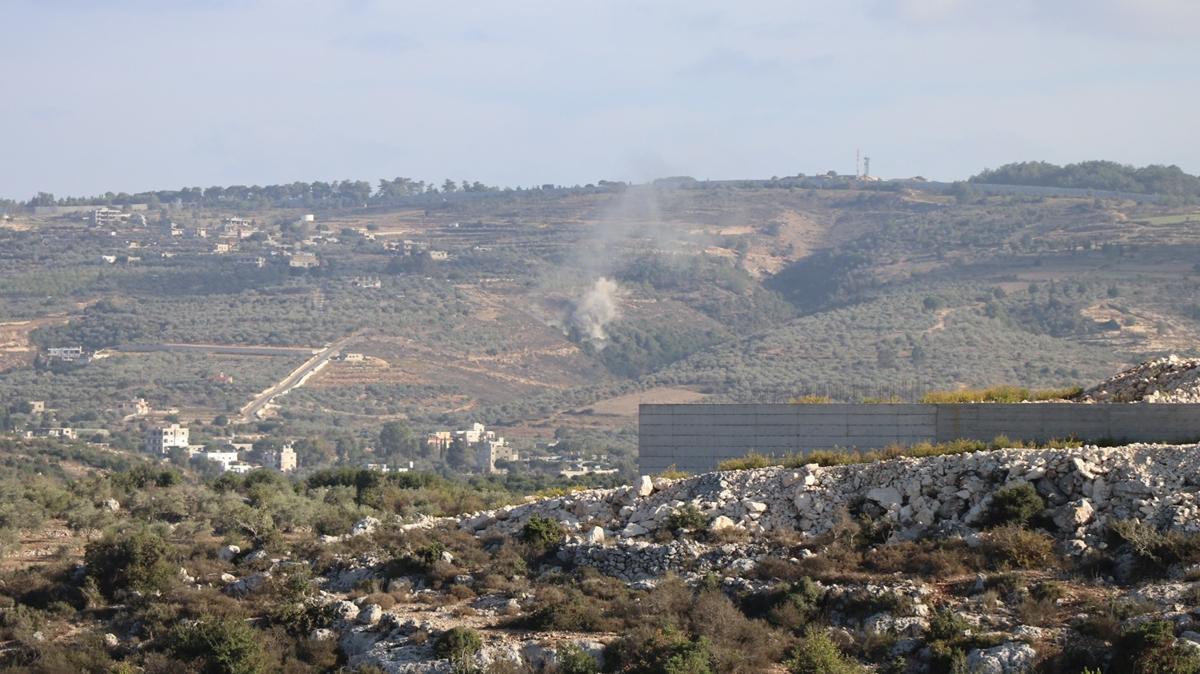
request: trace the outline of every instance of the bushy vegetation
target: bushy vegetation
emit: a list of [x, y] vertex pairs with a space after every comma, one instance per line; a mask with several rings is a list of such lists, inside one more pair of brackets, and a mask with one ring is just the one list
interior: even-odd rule
[[136, 530], [127, 532], [111, 534], [100, 540], [89, 544], [84, 557], [89, 577], [108, 598], [117, 598], [119, 592], [130, 590], [145, 593], [164, 590], [174, 578], [174, 569], [170, 564], [168, 543], [159, 536], [147, 530]]
[[555, 519], [534, 515], [526, 523], [522, 528], [520, 536], [522, 541], [536, 549], [546, 551], [558, 545], [561, 541], [565, 532], [561, 523]]
[[179, 625], [168, 638], [168, 648], [177, 657], [183, 660], [198, 663], [201, 674], [256, 674], [265, 670], [265, 658], [258, 635], [246, 622], [231, 618], [205, 618]]
[[453, 627], [440, 634], [435, 642], [434, 651], [439, 657], [448, 659], [457, 664], [464, 664], [482, 648], [482, 640], [478, 632], [470, 628], [462, 627]]
[[825, 631], [817, 629], [812, 631], [803, 638], [793, 653], [787, 664], [789, 672], [793, 674], [861, 674], [866, 671], [860, 664], [848, 658], [840, 650]]
[[1045, 510], [1045, 502], [1031, 484], [1023, 483], [1004, 487], [992, 494], [986, 517], [988, 523], [995, 526], [1008, 525], [1025, 526]]
[[1078, 188], [1124, 192], [1200, 197], [1200, 178], [1185, 173], [1177, 166], [1149, 165], [1141, 168], [1109, 161], [1088, 161], [1062, 166], [1040, 161], [1031, 161], [1007, 164], [994, 169], [988, 169], [970, 178], [971, 182], [1018, 185]]

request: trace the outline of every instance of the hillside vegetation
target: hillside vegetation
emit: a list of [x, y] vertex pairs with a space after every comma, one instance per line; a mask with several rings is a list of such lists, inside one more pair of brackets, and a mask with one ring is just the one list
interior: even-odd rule
[[[317, 348], [339, 340], [364, 360], [332, 363], [243, 431], [268, 432], [342, 448], [342, 457], [365, 457], [383, 423], [400, 420], [417, 433], [479, 421], [496, 425], [528, 447], [575, 433], [590, 434], [589, 447], [630, 461], [633, 405], [613, 405], [618, 400], [784, 401], [808, 394], [853, 401], [865, 398], [919, 400], [928, 390], [1003, 385], [1043, 388], [1087, 385], [1131, 362], [1170, 352], [1195, 353], [1200, 316], [1200, 230], [1186, 208], [1132, 200], [927, 192], [912, 182], [802, 187], [786, 181], [670, 181], [642, 186], [607, 183], [583, 187], [506, 190], [388, 181], [378, 187], [217, 188], [53, 203], [147, 203], [146, 224], [91, 227], [79, 215], [16, 211], [0, 234], [0, 323], [5, 324], [0, 396], [10, 426], [68, 424], [107, 427], [118, 441], [140, 433], [111, 412], [118, 401], [140, 396], [212, 436], [226, 429], [214, 425], [304, 360], [285, 355], [127, 354], [111, 348], [164, 342]], [[233, 215], [253, 222], [253, 232], [221, 254], [196, 229], [218, 230]], [[113, 354], [89, 364], [54, 364], [36, 356], [59, 345]], [[1113, 189], [1156, 191], [1155, 171], [1102, 165], [1085, 170], [1142, 177]], [[1002, 172], [1075, 185], [1084, 178], [1049, 178], [1046, 167]], [[296, 252], [312, 253], [320, 264], [310, 269], [288, 266]], [[24, 416], [21, 407], [42, 399], [52, 411], [41, 417]]]

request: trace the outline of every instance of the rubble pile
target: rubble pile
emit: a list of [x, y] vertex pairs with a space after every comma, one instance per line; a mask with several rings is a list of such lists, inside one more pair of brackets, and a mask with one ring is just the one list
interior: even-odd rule
[[[1134, 519], [1176, 531], [1200, 531], [1200, 445], [1133, 445], [1109, 448], [1019, 449], [889, 460], [861, 465], [784, 467], [718, 472], [675, 480], [645, 476], [629, 487], [581, 492], [467, 515], [406, 525], [410, 527], [458, 526], [489, 544], [499, 538], [518, 536], [533, 516], [554, 518], [569, 534], [534, 573], [554, 575], [572, 567], [588, 567], [629, 584], [635, 590], [651, 589], [672, 573], [692, 586], [715, 581], [730, 593], [769, 593], [776, 582], [755, 572], [773, 557], [809, 557], [820, 554], [802, 543], [834, 528], [850, 513], [889, 524], [892, 540], [954, 536], [977, 541], [996, 491], [1014, 485], [1033, 485], [1047, 507], [1038, 521], [1056, 537], [1062, 553], [1077, 554], [1104, 548], [1110, 522]], [[483, 592], [465, 608], [437, 607], [439, 591], [427, 586], [421, 576], [392, 577], [386, 561], [368, 554], [327, 572], [319, 601], [337, 615], [332, 627], [313, 630], [312, 639], [336, 639], [350, 666], [373, 666], [392, 673], [429, 674], [459, 671], [432, 649], [435, 637], [460, 624], [485, 628], [483, 646], [472, 658], [471, 666], [553, 671], [558, 647], [574, 643], [602, 663], [608, 635], [513, 631], [502, 627], [505, 618], [538, 609], [536, 595], [526, 590], [485, 589], [471, 574], [455, 576], [451, 584]], [[1003, 589], [981, 573], [961, 597], [945, 593], [926, 580], [889, 576], [844, 583], [816, 583], [834, 635], [848, 642], [860, 634], [893, 634], [893, 655], [920, 658], [936, 605], [948, 601], [975, 632], [988, 638], [965, 654], [971, 670], [1009, 674], [1029, 671], [1037, 656], [1035, 645], [1066, 638], [1066, 628], [1028, 626], [1019, 610], [1028, 587]], [[1166, 617], [1184, 617], [1185, 594], [1200, 584], [1175, 581], [1140, 586], [1132, 596]], [[366, 593], [349, 602], [343, 593], [374, 580], [387, 589], [412, 591], [411, 605], [382, 608]], [[681, 525], [708, 536], [665, 535]], [[779, 545], [786, 538], [802, 545]], [[788, 531], [792, 536], [763, 535]]]
[[1200, 403], [1200, 358], [1188, 359], [1173, 355], [1143, 363], [1114, 375], [1100, 384], [1083, 392], [1079, 398], [1079, 402], [1114, 403], [1146, 402], [1151, 403]]
[[[1200, 532], [1200, 445], [1136, 444], [1110, 448], [1019, 449], [917, 458], [903, 458], [867, 464], [826, 467], [811, 464], [798, 469], [776, 467], [711, 473], [678, 480], [643, 478], [635, 486], [597, 490], [471, 514], [460, 519], [459, 526], [481, 537], [514, 536], [532, 516], [554, 518], [571, 533], [570, 550], [579, 564], [595, 558], [605, 571], [632, 581], [658, 570], [660, 561], [689, 552], [630, 549], [627, 562], [616, 561], [610, 544], [631, 541], [652, 541], [655, 533], [671, 526], [675, 513], [698, 511], [710, 530], [733, 528], [755, 535], [784, 530], [810, 536], [830, 531], [849, 510], [890, 521], [895, 539], [914, 539], [926, 535], [967, 534], [982, 526], [992, 495], [1003, 487], [1024, 483], [1033, 485], [1046, 503], [1057, 536], [1068, 548], [1080, 553], [1103, 541], [1109, 521], [1137, 519], [1171, 529]], [[603, 554], [587, 551], [607, 544], [611, 548]], [[624, 564], [634, 572], [621, 573]]]

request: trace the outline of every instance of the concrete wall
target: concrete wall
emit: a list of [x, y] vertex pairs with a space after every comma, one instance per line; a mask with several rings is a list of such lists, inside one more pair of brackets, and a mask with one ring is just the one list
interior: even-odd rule
[[691, 473], [712, 470], [724, 459], [742, 456], [752, 450], [767, 454], [783, 454], [820, 449], [877, 449], [892, 444], [911, 444], [923, 441], [944, 442], [962, 438], [988, 441], [1003, 433], [1014, 440], [1037, 441], [1071, 437], [1087, 441], [1195, 442], [1200, 439], [1200, 405], [1148, 404], [1085, 405], [1048, 403], [1044, 404], [884, 404], [880, 405], [834, 404], [799, 405], [795, 404], [643, 404], [639, 411], [639, 462], [642, 473], [658, 472], [672, 466]]

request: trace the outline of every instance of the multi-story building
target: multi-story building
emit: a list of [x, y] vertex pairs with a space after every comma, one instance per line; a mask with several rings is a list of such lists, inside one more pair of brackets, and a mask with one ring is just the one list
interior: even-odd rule
[[518, 455], [515, 449], [507, 444], [503, 437], [493, 440], [486, 440], [482, 442], [477, 454], [478, 467], [481, 472], [488, 473], [497, 473], [496, 461], [510, 462], [518, 460]]
[[286, 444], [278, 450], [271, 450], [263, 453], [261, 459], [266, 466], [273, 468], [281, 472], [294, 472], [298, 467], [298, 461], [296, 452], [291, 444]]
[[165, 455], [172, 449], [179, 448], [186, 449], [189, 444], [189, 429], [176, 423], [168, 426], [153, 428], [148, 431], [146, 439], [146, 451], [153, 454]]
[[438, 431], [427, 435], [425, 443], [431, 452], [436, 453], [441, 453], [447, 451], [453, 442], [453, 433], [450, 431]]
[[100, 227], [112, 225], [127, 221], [130, 217], [130, 214], [117, 209], [102, 207], [91, 211], [89, 218], [91, 225]]
[[126, 417], [139, 417], [149, 415], [151, 408], [147, 401], [141, 398], [137, 398], [129, 401], [122, 401], [116, 405], [116, 411]]

